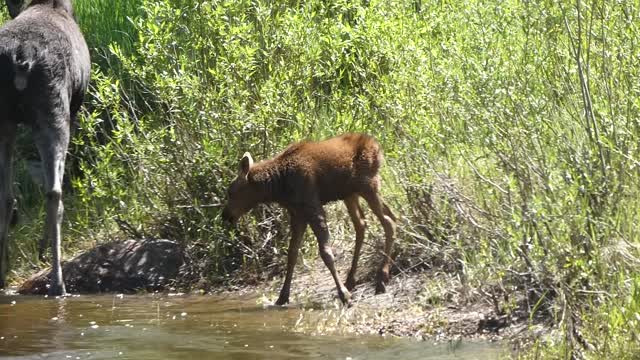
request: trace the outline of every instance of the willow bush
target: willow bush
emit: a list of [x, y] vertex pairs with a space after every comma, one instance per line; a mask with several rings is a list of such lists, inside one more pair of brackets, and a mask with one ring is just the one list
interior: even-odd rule
[[[503, 1], [499, 2], [366, 0], [360, 1], [246, 1], [145, 0], [117, 4], [117, 16], [88, 0], [76, 0], [77, 15], [92, 46], [96, 63], [91, 93], [74, 142], [65, 241], [71, 247], [120, 236], [162, 236], [182, 241], [190, 259], [183, 286], [203, 286], [228, 279], [240, 270], [252, 274], [277, 271], [287, 234], [286, 217], [278, 208], [261, 207], [233, 233], [219, 221], [220, 204], [242, 153], [249, 150], [259, 159], [269, 157], [294, 140], [324, 138], [350, 130], [375, 134], [385, 148], [384, 194], [401, 217], [398, 268], [434, 267], [457, 272], [465, 285], [498, 300], [498, 311], [529, 316], [531, 320], [554, 324], [553, 346], [533, 346], [530, 357], [637, 357], [640, 322], [638, 255], [640, 95], [639, 4], [635, 1]], [[332, 227], [349, 228], [345, 220], [335, 215]]]

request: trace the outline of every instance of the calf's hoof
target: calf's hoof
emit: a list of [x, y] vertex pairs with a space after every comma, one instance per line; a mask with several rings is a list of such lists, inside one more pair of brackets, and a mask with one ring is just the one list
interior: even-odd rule
[[345, 286], [348, 291], [352, 291], [355, 289], [356, 283], [354, 278], [352, 277], [348, 277], [345, 283]]
[[386, 286], [389, 282], [389, 275], [388, 271], [382, 270], [381, 269], [378, 273], [376, 283], [376, 292], [375, 290], [376, 295], [378, 294], [385, 293], [386, 291]]
[[288, 297], [284, 298], [285, 297], [280, 297], [276, 300], [275, 305], [280, 306], [281, 306], [285, 305], [289, 303], [289, 301]]
[[346, 305], [350, 305], [351, 300], [352, 296], [350, 292], [346, 289], [342, 289], [342, 290], [338, 292], [339, 297], [343, 304]]

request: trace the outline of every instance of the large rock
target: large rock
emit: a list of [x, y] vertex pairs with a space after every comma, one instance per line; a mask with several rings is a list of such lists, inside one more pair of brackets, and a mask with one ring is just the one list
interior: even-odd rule
[[[86, 252], [63, 264], [63, 275], [67, 290], [72, 293], [123, 292], [132, 292], [142, 290], [154, 291], [161, 290], [176, 278], [183, 261], [182, 253], [178, 244], [173, 240], [129, 240], [109, 243], [100, 245]], [[22, 294], [46, 294], [52, 269], [46, 269], [34, 275], [21, 285], [18, 292]]]

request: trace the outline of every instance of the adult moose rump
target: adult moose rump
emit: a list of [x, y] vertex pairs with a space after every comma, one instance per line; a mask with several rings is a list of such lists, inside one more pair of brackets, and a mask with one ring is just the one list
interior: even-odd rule
[[63, 212], [62, 197], [62, 182], [65, 162], [72, 124], [82, 104], [90, 76], [90, 57], [86, 43], [74, 18], [71, 0], [5, 0], [10, 14], [13, 19], [0, 28], [0, 289], [5, 286], [8, 263], [8, 229], [13, 205], [12, 172], [12, 162], [17, 124], [24, 123], [31, 127], [43, 165], [46, 197], [46, 214], [45, 235], [40, 245], [40, 257], [42, 258], [47, 242], [51, 243], [53, 256], [52, 261], [53, 277], [49, 292], [53, 295], [66, 294], [60, 263], [61, 224]]
[[[223, 218], [232, 222], [260, 203], [277, 202], [289, 211], [292, 235], [289, 246], [286, 278], [276, 303], [280, 306], [289, 302], [290, 286], [300, 244], [307, 225], [311, 227], [318, 241], [320, 255], [335, 281], [340, 299], [347, 304], [355, 285], [355, 276], [366, 225], [363, 212], [359, 205], [359, 197], [364, 198], [384, 228], [385, 238], [383, 260], [376, 283], [376, 293], [384, 292], [391, 264], [391, 251], [394, 239], [396, 219], [379, 195], [380, 182], [379, 169], [383, 162], [383, 152], [377, 141], [372, 137], [361, 134], [346, 134], [319, 142], [302, 142], [291, 145], [283, 152], [272, 159], [263, 161], [254, 165], [250, 154], [246, 153], [240, 162], [239, 174], [228, 189], [228, 202], [223, 211]], [[345, 285], [339, 278], [335, 267], [323, 204], [343, 199], [355, 228], [356, 238], [352, 263]]]

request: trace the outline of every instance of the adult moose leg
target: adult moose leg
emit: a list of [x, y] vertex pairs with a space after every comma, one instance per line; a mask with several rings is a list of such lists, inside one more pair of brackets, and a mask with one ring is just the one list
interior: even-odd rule
[[64, 168], [70, 133], [69, 122], [68, 102], [62, 101], [63, 104], [67, 104], [67, 109], [56, 109], [50, 112], [39, 112], [34, 127], [34, 137], [43, 165], [46, 202], [45, 240], [40, 245], [40, 253], [42, 254], [47, 243], [51, 243], [53, 277], [49, 291], [49, 295], [67, 295], [62, 275], [61, 260], [61, 226], [63, 215], [62, 190], [62, 184], [64, 173]]
[[354, 226], [356, 236], [351, 268], [347, 277], [345, 284], [347, 290], [352, 291], [355, 287], [356, 283], [355, 278], [358, 263], [361, 250], [364, 240], [366, 225], [364, 214], [358, 202], [358, 195], [353, 195], [343, 200], [346, 206], [349, 214]]
[[384, 229], [385, 235], [385, 242], [382, 265], [378, 273], [376, 284], [376, 294], [383, 293], [387, 290], [385, 285], [389, 280], [389, 273], [391, 265], [391, 253], [394, 240], [395, 230], [395, 217], [391, 212], [387, 205], [383, 202], [376, 188], [373, 188], [372, 190], [362, 195], [369, 205], [374, 215], [378, 218]]
[[329, 270], [336, 284], [339, 297], [344, 304], [346, 304], [351, 300], [351, 295], [338, 276], [335, 266], [333, 253], [329, 243], [330, 237], [326, 220], [326, 216], [324, 211], [321, 206], [307, 209], [307, 217], [310, 225], [318, 242], [320, 255], [323, 261]]
[[14, 147], [16, 124], [10, 123], [10, 119], [0, 117], [0, 290], [6, 286], [6, 278], [9, 264], [8, 243], [8, 230], [13, 209], [13, 163], [12, 165]]
[[284, 283], [279, 296], [276, 302], [276, 305], [283, 305], [289, 302], [290, 288], [291, 283], [294, 270], [296, 264], [300, 246], [307, 224], [303, 217], [298, 214], [290, 212], [291, 237], [288, 250], [287, 272]]

